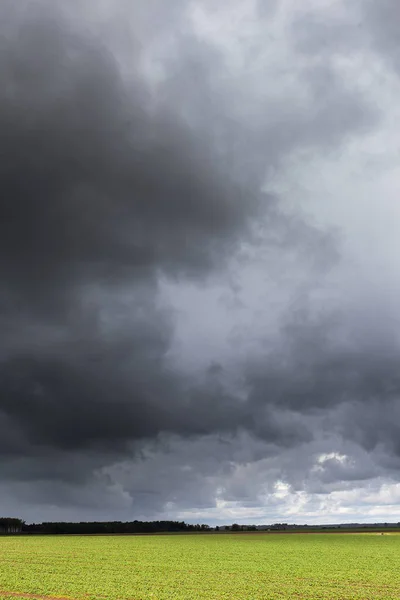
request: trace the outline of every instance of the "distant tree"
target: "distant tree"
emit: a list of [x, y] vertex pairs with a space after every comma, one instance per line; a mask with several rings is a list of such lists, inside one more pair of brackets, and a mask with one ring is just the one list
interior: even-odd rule
[[0, 518], [0, 534], [11, 534], [20, 533], [25, 522], [21, 519], [8, 517]]

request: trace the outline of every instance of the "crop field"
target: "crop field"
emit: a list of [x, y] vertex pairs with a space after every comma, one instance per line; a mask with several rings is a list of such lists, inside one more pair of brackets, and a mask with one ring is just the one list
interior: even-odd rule
[[395, 533], [380, 535], [375, 532], [351, 534], [216, 534], [194, 535], [116, 536], [28, 536], [0, 538], [0, 598], [75, 599], [186, 600], [205, 599], [209, 600], [312, 599], [400, 599], [400, 535]]

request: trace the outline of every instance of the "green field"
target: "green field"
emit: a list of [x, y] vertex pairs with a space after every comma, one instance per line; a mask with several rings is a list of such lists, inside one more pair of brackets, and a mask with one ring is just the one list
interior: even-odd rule
[[321, 534], [269, 534], [117, 536], [28, 536], [0, 538], [0, 598], [46, 598], [159, 600], [182, 599], [300, 599], [400, 599], [400, 535], [395, 533]]

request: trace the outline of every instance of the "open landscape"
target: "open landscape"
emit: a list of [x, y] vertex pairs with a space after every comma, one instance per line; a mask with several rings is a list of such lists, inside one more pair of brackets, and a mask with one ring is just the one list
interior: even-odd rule
[[0, 600], [400, 600], [400, 0], [0, 0]]
[[398, 599], [400, 586], [400, 534], [389, 532], [384, 534], [374, 533], [324, 533], [290, 534], [267, 533], [155, 535], [137, 536], [12, 536], [0, 539], [0, 598], [47, 598], [131, 600], [248, 599], [262, 600], [298, 598], [305, 599]]

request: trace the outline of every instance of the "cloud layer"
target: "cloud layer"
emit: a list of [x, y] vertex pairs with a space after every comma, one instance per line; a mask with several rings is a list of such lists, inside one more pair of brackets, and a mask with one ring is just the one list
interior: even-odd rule
[[398, 59], [392, 26], [395, 3], [346, 5], [255, 3], [176, 2], [163, 17], [163, 2], [72, 4], [67, 8], [43, 2], [2, 3], [1, 14], [0, 70], [4, 84], [0, 92], [0, 416], [1, 488], [7, 507], [20, 509], [26, 519], [156, 518], [161, 515], [196, 520], [360, 520], [370, 515], [393, 515], [398, 483], [399, 341], [397, 331], [396, 205], [393, 191], [397, 150], [393, 127], [400, 115], [393, 98], [398, 86]]

